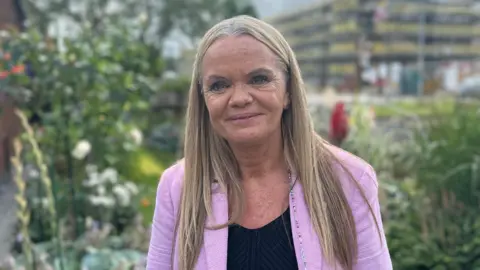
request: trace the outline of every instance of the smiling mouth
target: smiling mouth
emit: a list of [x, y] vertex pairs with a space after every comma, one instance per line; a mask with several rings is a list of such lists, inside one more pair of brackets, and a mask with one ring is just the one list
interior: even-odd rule
[[228, 120], [233, 121], [245, 120], [261, 115], [261, 114], [256, 113], [252, 113], [250, 114], [246, 114], [236, 115], [228, 118]]

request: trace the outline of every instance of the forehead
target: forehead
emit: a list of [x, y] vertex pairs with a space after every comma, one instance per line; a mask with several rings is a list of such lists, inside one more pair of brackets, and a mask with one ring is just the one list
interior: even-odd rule
[[229, 72], [236, 72], [247, 73], [254, 69], [261, 67], [275, 69], [278, 65], [277, 57], [266, 45], [252, 37], [244, 35], [245, 36], [231, 36], [222, 38], [214, 42], [207, 51], [202, 62], [202, 72], [205, 77], [212, 74], [223, 74]]

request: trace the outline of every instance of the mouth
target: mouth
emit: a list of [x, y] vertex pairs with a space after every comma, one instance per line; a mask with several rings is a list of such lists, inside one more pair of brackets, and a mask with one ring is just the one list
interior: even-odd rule
[[240, 114], [229, 117], [227, 120], [231, 121], [235, 121], [244, 120], [250, 119], [255, 117], [261, 115], [260, 113], [247, 113], [245, 114]]

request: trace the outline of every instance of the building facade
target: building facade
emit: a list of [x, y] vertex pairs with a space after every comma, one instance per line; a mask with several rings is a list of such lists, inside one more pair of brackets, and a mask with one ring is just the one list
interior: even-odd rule
[[317, 86], [334, 85], [347, 85], [349, 89], [358, 89], [369, 80], [366, 72], [373, 69], [377, 71], [377, 78], [387, 77], [395, 65], [405, 68], [415, 68], [424, 79], [433, 76], [431, 65], [440, 66], [451, 61], [471, 61], [480, 57], [480, 45], [476, 41], [480, 36], [480, 11], [473, 7], [473, 1], [462, 1], [394, 0], [323, 0], [303, 9], [266, 20], [272, 24], [283, 33], [295, 52], [306, 81]]
[[[19, 134], [21, 130], [19, 120], [14, 113], [15, 107], [11, 99], [4, 93], [3, 94], [0, 88], [0, 180], [2, 179], [2, 175], [9, 169], [10, 159], [12, 152], [12, 139]], [[0, 31], [12, 28], [21, 29], [23, 28], [23, 23], [25, 19], [24, 14], [21, 8], [19, 0], [0, 0]], [[2, 37], [0, 35], [0, 58], [3, 54], [1, 47]]]

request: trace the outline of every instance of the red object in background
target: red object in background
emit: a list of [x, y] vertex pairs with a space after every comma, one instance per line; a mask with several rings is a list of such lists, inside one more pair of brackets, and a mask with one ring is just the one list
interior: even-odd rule
[[0, 79], [4, 79], [8, 77], [9, 73], [8, 71], [0, 71]]
[[[21, 64], [19, 65], [17, 65], [11, 66], [10, 70], [5, 70], [1, 68], [0, 69], [0, 79], [6, 79], [9, 75], [14, 74], [21, 74], [25, 72], [25, 65]], [[3, 53], [3, 55], [1, 54], [1, 50], [0, 52], [0, 60], [5, 61], [11, 61], [12, 58], [10, 53]]]
[[25, 69], [25, 66], [23, 65], [15, 65], [17, 66], [13, 66], [11, 70], [11, 73], [14, 74], [19, 74], [24, 73]]
[[331, 143], [338, 146], [344, 141], [348, 134], [349, 127], [348, 126], [348, 116], [345, 110], [345, 105], [342, 101], [335, 104], [335, 105], [331, 115], [330, 122], [329, 138]]

